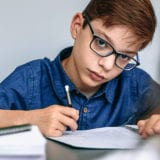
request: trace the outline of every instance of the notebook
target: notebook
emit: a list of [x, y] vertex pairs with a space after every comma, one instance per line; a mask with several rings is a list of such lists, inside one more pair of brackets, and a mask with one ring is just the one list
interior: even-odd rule
[[27, 124], [23, 125], [20, 125], [7, 127], [1, 128], [0, 129], [0, 136], [5, 135], [18, 133], [26, 131], [30, 131], [31, 130], [31, 126]]
[[[18, 128], [18, 131], [13, 129], [12, 132], [10, 132], [11, 130], [5, 135], [0, 136], [0, 157], [5, 156], [45, 156], [45, 148], [46, 140], [39, 130], [37, 126], [29, 126], [32, 128], [28, 128], [28, 126], [23, 127], [25, 128]], [[29, 129], [31, 130], [28, 130]]]

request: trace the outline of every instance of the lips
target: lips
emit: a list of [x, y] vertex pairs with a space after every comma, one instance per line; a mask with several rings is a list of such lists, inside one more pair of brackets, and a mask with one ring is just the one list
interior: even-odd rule
[[90, 78], [94, 81], [99, 81], [97, 82], [104, 80], [104, 77], [95, 72], [91, 71], [90, 72]]

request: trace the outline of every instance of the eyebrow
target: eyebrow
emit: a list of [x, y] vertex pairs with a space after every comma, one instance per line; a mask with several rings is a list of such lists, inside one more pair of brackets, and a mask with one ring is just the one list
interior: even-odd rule
[[117, 50], [113, 47], [113, 43], [114, 44], [111, 38], [104, 33], [101, 33], [103, 32], [98, 29], [94, 29], [105, 37], [105, 39], [100, 37], [101, 36], [97, 35], [97, 34], [94, 30], [94, 34], [100, 38], [106, 41], [107, 42], [109, 42], [109, 45], [110, 43], [115, 50], [116, 51], [119, 53], [123, 53], [121, 54], [125, 53], [135, 55], [137, 54], [137, 52], [129, 50], [120, 50], [122, 51]]

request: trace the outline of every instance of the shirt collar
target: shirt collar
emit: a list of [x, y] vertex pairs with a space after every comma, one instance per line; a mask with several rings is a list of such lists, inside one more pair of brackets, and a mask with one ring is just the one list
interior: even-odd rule
[[75, 86], [67, 75], [63, 68], [62, 64], [61, 63], [62, 60], [70, 56], [70, 55], [72, 51], [72, 47], [69, 47], [61, 51], [55, 59], [52, 68], [53, 66], [54, 73], [53, 77], [54, 81], [53, 79], [54, 88], [56, 91], [57, 95], [58, 95], [62, 96], [59, 98], [65, 98], [66, 100], [66, 95], [64, 87], [65, 85], [69, 85], [70, 89], [70, 91], [76, 90], [76, 87]]
[[105, 95], [107, 100], [111, 103], [113, 103], [113, 102], [115, 98], [116, 94], [117, 90], [116, 92], [118, 83], [118, 78], [116, 78], [112, 80], [107, 83], [105, 90]]
[[118, 79], [116, 78], [112, 80], [103, 84], [101, 88], [99, 90], [94, 96], [94, 97], [98, 97], [104, 95], [107, 101], [112, 104], [115, 97], [117, 85], [118, 83]]

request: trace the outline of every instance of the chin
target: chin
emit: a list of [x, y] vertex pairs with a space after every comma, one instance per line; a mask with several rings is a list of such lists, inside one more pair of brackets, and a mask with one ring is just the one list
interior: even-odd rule
[[97, 83], [97, 82], [90, 81], [85, 85], [89, 88], [98, 88], [106, 82]]

